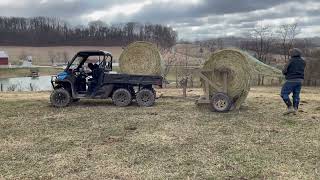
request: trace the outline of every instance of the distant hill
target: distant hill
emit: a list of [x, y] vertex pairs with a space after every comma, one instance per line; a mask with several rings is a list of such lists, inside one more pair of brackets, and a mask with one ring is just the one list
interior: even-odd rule
[[320, 47], [320, 37], [315, 37], [313, 38], [309, 38], [313, 44], [314, 44], [319, 47]]

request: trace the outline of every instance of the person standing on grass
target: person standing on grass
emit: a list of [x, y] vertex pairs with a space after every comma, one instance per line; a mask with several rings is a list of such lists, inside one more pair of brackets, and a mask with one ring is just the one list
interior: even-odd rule
[[[304, 60], [303, 58], [302, 60], [302, 54], [301, 50], [300, 50], [296, 48], [290, 50], [290, 55], [291, 57], [289, 61], [286, 65], [283, 70], [283, 73], [285, 76], [286, 81], [281, 90], [281, 96], [283, 100], [287, 106], [288, 110], [283, 114], [285, 115], [292, 114], [290, 113], [296, 114], [298, 110], [299, 106], [300, 99], [300, 95], [303, 79], [304, 81], [304, 72], [306, 64]], [[292, 97], [293, 101], [291, 102], [289, 95], [291, 94], [292, 92]]]

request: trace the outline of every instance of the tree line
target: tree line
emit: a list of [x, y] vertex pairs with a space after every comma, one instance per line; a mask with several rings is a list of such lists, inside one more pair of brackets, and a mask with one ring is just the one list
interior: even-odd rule
[[61, 45], [84, 46], [84, 45], [91, 46], [124, 46], [134, 41], [147, 41], [155, 43], [158, 47], [165, 48], [171, 47], [176, 43], [177, 37], [177, 32], [170, 27], [165, 26], [158, 24], [144, 24], [133, 22], [109, 25], [101, 21], [95, 21], [89, 22], [87, 26], [80, 25], [74, 26], [67, 24], [69, 23], [58, 18], [50, 17], [35, 17], [31, 18], [15, 17], [0, 17], [0, 45], [23, 46], [56, 46]]

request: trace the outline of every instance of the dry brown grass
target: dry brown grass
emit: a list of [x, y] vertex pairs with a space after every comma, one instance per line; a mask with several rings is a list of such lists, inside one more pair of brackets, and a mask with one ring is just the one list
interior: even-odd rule
[[[163, 98], [158, 99], [156, 105], [150, 108], [142, 108], [135, 105], [125, 108], [120, 108], [113, 106], [110, 100], [81, 101], [64, 109], [52, 108], [48, 102], [49, 93], [2, 93], [0, 97], [0, 155], [0, 173], [2, 178], [45, 179], [58, 178], [71, 179], [223, 179], [316, 179], [320, 174], [320, 90], [313, 88], [304, 88], [302, 95], [302, 101], [301, 112], [295, 116], [281, 116], [285, 109], [279, 97], [279, 88], [253, 88], [249, 95], [246, 108], [239, 111], [225, 114], [212, 113], [206, 108], [196, 108], [194, 101], [171, 97], [179, 95], [180, 90], [170, 89], [161, 90], [158, 94], [163, 93]], [[189, 92], [193, 96], [199, 95], [201, 90], [195, 89]]]
[[76, 52], [83, 50], [105, 50], [111, 52], [116, 60], [118, 60], [120, 55], [123, 50], [121, 47], [115, 47], [93, 46], [68, 46], [46, 47], [33, 47], [13, 46], [0, 46], [0, 51], [6, 51], [9, 56], [10, 62], [12, 63], [16, 63], [21, 59], [19, 58], [22, 54], [34, 56], [33, 57], [33, 64], [40, 65], [51, 65], [51, 62], [49, 56], [50, 54], [54, 54], [56, 55], [60, 54], [61, 58], [61, 61], [55, 63], [59, 63], [63, 62], [63, 54], [65, 51], [68, 55], [70, 61], [73, 56], [74, 56]]

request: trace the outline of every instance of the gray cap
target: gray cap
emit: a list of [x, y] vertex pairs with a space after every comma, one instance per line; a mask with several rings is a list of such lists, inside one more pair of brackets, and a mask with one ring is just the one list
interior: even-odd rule
[[302, 51], [301, 50], [297, 48], [294, 48], [290, 50], [290, 56], [293, 57], [301, 57], [302, 55]]

